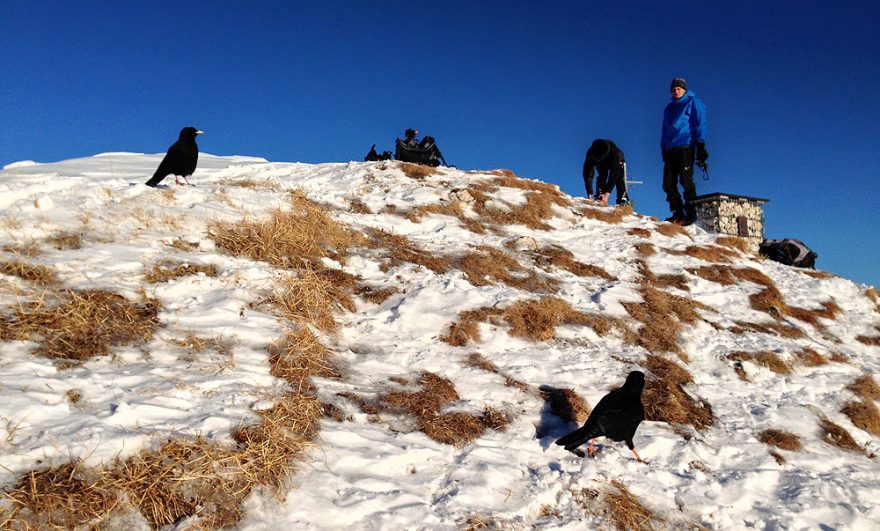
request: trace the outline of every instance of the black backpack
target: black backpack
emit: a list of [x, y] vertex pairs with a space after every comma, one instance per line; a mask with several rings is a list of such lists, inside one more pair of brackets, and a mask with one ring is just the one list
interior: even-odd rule
[[759, 254], [779, 263], [786, 265], [814, 269], [816, 260], [819, 256], [799, 240], [793, 239], [782, 239], [780, 240], [764, 240], [759, 247]]

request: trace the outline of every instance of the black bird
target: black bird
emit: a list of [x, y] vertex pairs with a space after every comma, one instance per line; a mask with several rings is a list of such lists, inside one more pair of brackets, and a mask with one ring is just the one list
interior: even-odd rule
[[574, 452], [577, 447], [589, 441], [588, 453], [591, 458], [594, 454], [593, 439], [600, 436], [604, 436], [615, 441], [625, 441], [629, 449], [632, 450], [638, 460], [642, 461], [634, 448], [633, 439], [636, 429], [644, 418], [644, 409], [641, 398], [645, 380], [645, 374], [639, 371], [631, 371], [627, 377], [623, 386], [610, 392], [601, 399], [583, 426], [559, 439], [554, 444], [564, 446], [566, 450]]
[[146, 185], [153, 187], [157, 186], [167, 175], [175, 175], [176, 183], [181, 184], [178, 177], [183, 177], [186, 184], [190, 184], [186, 178], [194, 172], [198, 159], [198, 147], [195, 141], [196, 136], [204, 132], [193, 127], [186, 127], [181, 130], [178, 141], [170, 147], [155, 173]]

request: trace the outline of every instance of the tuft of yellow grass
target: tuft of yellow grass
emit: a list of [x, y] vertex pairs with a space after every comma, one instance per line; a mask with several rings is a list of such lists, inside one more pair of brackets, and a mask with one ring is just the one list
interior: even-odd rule
[[435, 174], [439, 170], [435, 167], [404, 162], [398, 162], [399, 166], [403, 173], [408, 177], [415, 180], [422, 180], [428, 176]]
[[47, 266], [30, 264], [20, 259], [13, 261], [0, 260], [0, 274], [17, 277], [39, 286], [49, 286], [57, 284], [58, 281], [54, 269]]
[[35, 340], [39, 345], [36, 351], [38, 355], [74, 362], [80, 362], [94, 357], [108, 354], [112, 346], [149, 341], [158, 325], [158, 300], [147, 298], [144, 293], [142, 303], [136, 304], [115, 293], [99, 290], [59, 290], [54, 294], [20, 306], [12, 312], [0, 317], [0, 340]]
[[83, 240], [83, 234], [76, 232], [63, 232], [50, 237], [45, 241], [58, 250], [74, 249], [75, 250], [81, 248]]
[[216, 266], [212, 264], [208, 265], [184, 263], [168, 261], [155, 264], [150, 270], [145, 273], [144, 280], [149, 283], [163, 283], [175, 279], [187, 276], [202, 274], [208, 277], [217, 277], [217, 270]]
[[802, 348], [802, 349], [794, 352], [794, 356], [804, 365], [810, 367], [822, 366], [828, 364], [828, 359], [813, 349], [807, 348]]
[[345, 286], [335, 281], [322, 270], [316, 271], [307, 266], [295, 276], [283, 275], [277, 280], [274, 290], [268, 301], [280, 309], [282, 316], [290, 322], [301, 324], [305, 323], [314, 325], [317, 329], [326, 332], [334, 331], [339, 327], [333, 312], [341, 309], [354, 311], [354, 303], [344, 290]]
[[748, 241], [744, 238], [740, 237], [726, 236], [718, 236], [715, 240], [715, 244], [739, 250], [747, 255], [750, 251]]
[[644, 531], [658, 529], [654, 526], [665, 526], [666, 521], [643, 504], [628, 488], [625, 484], [615, 478], [610, 483], [614, 490], [608, 490], [601, 498], [602, 512], [619, 531]]
[[617, 206], [609, 208], [606, 207], [602, 208], [587, 206], [578, 209], [578, 213], [585, 218], [594, 219], [609, 224], [619, 224], [627, 217], [633, 214], [632, 206]]
[[729, 263], [734, 259], [739, 257], [739, 254], [728, 248], [711, 245], [704, 246], [692, 245], [685, 248], [685, 254], [694, 258], [709, 262], [718, 263]]
[[880, 401], [880, 385], [877, 384], [872, 375], [868, 374], [860, 377], [847, 386], [847, 389], [851, 391], [865, 401]]
[[642, 238], [650, 238], [651, 234], [650, 230], [643, 228], [639, 228], [635, 227], [637, 228], [632, 228], [627, 231], [628, 235], [634, 236]]
[[370, 247], [374, 249], [385, 249], [389, 254], [391, 266], [398, 266], [404, 263], [412, 263], [426, 268], [438, 274], [442, 274], [449, 270], [450, 266], [448, 259], [435, 257], [428, 252], [415, 246], [408, 238], [379, 229], [369, 229], [368, 234]]
[[549, 403], [552, 413], [559, 417], [563, 422], [573, 422], [582, 423], [586, 421], [590, 414], [591, 410], [586, 401], [571, 388], [557, 388], [547, 385], [540, 387], [541, 396]]
[[464, 273], [470, 283], [476, 286], [483, 286], [496, 282], [500, 282], [511, 287], [527, 291], [543, 293], [551, 292], [557, 283], [550, 278], [540, 276], [534, 271], [525, 267], [515, 260], [511, 255], [500, 250], [485, 246], [481, 246], [475, 251], [469, 252], [456, 260], [458, 268]]
[[666, 422], [672, 424], [688, 424], [693, 426], [698, 430], [706, 429], [714, 424], [714, 418], [711, 405], [704, 401], [697, 401], [684, 391], [684, 386], [693, 382], [693, 377], [687, 370], [672, 361], [656, 355], [649, 355], [641, 365], [649, 371], [649, 376], [646, 380], [642, 398], [645, 409], [645, 420]]
[[844, 428], [837, 424], [826, 418], [820, 418], [820, 428], [822, 431], [822, 439], [827, 443], [840, 448], [851, 451], [861, 452], [862, 448]]
[[748, 361], [760, 366], [765, 367], [777, 374], [790, 374], [792, 370], [790, 365], [780, 358], [776, 353], [768, 351], [748, 352], [739, 351], [731, 353], [726, 356], [730, 360], [739, 362]]
[[775, 429], [766, 429], [758, 434], [757, 439], [763, 443], [783, 450], [792, 451], [800, 451], [802, 448], [802, 444], [798, 436], [787, 431]]
[[865, 401], [850, 401], [843, 406], [841, 412], [845, 414], [855, 426], [875, 436], [880, 436], [880, 412], [873, 402]]
[[546, 269], [553, 267], [564, 269], [580, 277], [598, 277], [607, 280], [618, 280], [614, 276], [610, 274], [604, 269], [598, 266], [585, 264], [575, 259], [572, 252], [560, 246], [555, 245], [547, 247], [541, 249], [535, 253], [535, 260], [538, 265]]
[[680, 225], [668, 222], [662, 222], [655, 227], [655, 231], [662, 235], [666, 236], [671, 238], [680, 235], [682, 235], [692, 240], [692, 238], [688, 232]]

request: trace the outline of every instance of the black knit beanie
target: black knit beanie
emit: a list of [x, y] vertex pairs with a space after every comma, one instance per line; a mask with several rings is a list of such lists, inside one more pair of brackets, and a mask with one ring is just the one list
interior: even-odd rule
[[687, 87], [685, 78], [677, 77], [672, 80], [670, 90], [675, 87], [679, 87], [687, 91]]

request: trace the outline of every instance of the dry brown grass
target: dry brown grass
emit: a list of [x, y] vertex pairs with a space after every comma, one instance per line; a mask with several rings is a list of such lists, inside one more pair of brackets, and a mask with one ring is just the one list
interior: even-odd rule
[[815, 367], [828, 364], [828, 359], [815, 350], [808, 348], [804, 348], [794, 352], [794, 356], [800, 361], [800, 363], [808, 367]]
[[450, 325], [450, 329], [448, 333], [441, 337], [441, 340], [453, 346], [465, 346], [469, 341], [480, 342], [479, 327], [479, 323], [488, 321], [493, 317], [502, 315], [503, 311], [499, 309], [490, 307], [484, 307], [479, 309], [466, 311], [459, 314], [458, 320]]
[[640, 242], [634, 246], [636, 250], [638, 255], [642, 258], [646, 258], [656, 254], [657, 250], [656, 246], [650, 243], [644, 242]]
[[878, 385], [871, 375], [863, 375], [851, 383], [847, 388], [849, 390], [867, 402], [870, 401], [880, 401], [880, 385]]
[[535, 261], [537, 265], [547, 270], [553, 267], [564, 269], [580, 277], [595, 277], [602, 278], [606, 280], [618, 280], [614, 276], [610, 274], [604, 269], [598, 266], [585, 264], [575, 259], [572, 252], [560, 246], [555, 246], [546, 247], [541, 249], [535, 253]]
[[402, 172], [409, 178], [417, 180], [421, 180], [438, 172], [438, 168], [434, 167], [416, 164], [404, 162], [400, 162], [399, 166]]
[[568, 388], [557, 388], [550, 386], [542, 386], [540, 389], [541, 395], [549, 404], [552, 412], [564, 422], [573, 422], [582, 423], [586, 421], [591, 411], [585, 400], [572, 389]]
[[750, 251], [748, 241], [744, 238], [731, 236], [720, 236], [715, 239], [715, 244], [739, 250], [747, 255]]
[[807, 336], [801, 329], [772, 322], [759, 324], [742, 321], [735, 321], [735, 326], [729, 329], [730, 333], [740, 334], [751, 331], [768, 334], [775, 333], [783, 337], [791, 339], [799, 339]]
[[677, 236], [682, 235], [692, 240], [692, 238], [688, 232], [681, 226], [673, 223], [668, 222], [664, 222], [656, 225], [655, 231], [662, 235], [672, 238]]
[[880, 336], [872, 336], [860, 335], [855, 338], [859, 342], [869, 346], [880, 347]]
[[865, 292], [865, 296], [875, 305], [875, 311], [880, 312], [880, 297], [876, 288], [872, 286], [872, 287], [867, 288]]
[[50, 286], [58, 283], [54, 269], [47, 266], [30, 264], [19, 259], [14, 261], [10, 261], [0, 260], [0, 274], [17, 277], [40, 286]]
[[338, 324], [334, 316], [334, 311], [343, 310], [354, 311], [354, 303], [346, 292], [356, 280], [335, 277], [328, 274], [329, 270], [314, 271], [307, 267], [296, 276], [283, 276], [278, 279], [273, 293], [268, 302], [278, 307], [284, 318], [293, 323], [308, 323], [325, 332], [337, 330]]
[[115, 293], [98, 290], [77, 291], [71, 290], [60, 290], [37, 300], [24, 304], [0, 317], [0, 340], [35, 340], [39, 345], [35, 353], [42, 356], [74, 362], [80, 362], [94, 357], [108, 354], [112, 346], [149, 341], [158, 325], [158, 300], [147, 298], [144, 293], [142, 303], [136, 304]]
[[713, 263], [728, 263], [740, 256], [738, 253], [728, 248], [711, 245], [702, 246], [696, 245], [690, 245], [685, 250], [685, 254], [694, 258]]
[[710, 311], [710, 308], [692, 299], [673, 295], [658, 289], [652, 285], [650, 277], [644, 277], [640, 290], [643, 299], [642, 303], [622, 303], [626, 310], [634, 319], [643, 325], [638, 332], [637, 344], [654, 353], [665, 352], [671, 352], [677, 354], [683, 361], [687, 361], [685, 353], [678, 344], [678, 337], [684, 325], [692, 325], [701, 319], [696, 309]]
[[313, 377], [321, 377], [339, 379], [341, 375], [338, 368], [334, 366], [331, 360], [331, 354], [308, 327], [302, 326], [287, 331], [282, 337], [277, 340], [269, 347], [271, 374], [288, 382], [295, 393], [310, 394], [314, 393], [314, 387], [308, 380]]
[[837, 275], [827, 272], [815, 270], [800, 270], [801, 273], [813, 278], [822, 279], [837, 278]]
[[820, 418], [820, 428], [822, 431], [822, 439], [827, 443], [846, 450], [861, 452], [862, 448], [843, 427], [826, 418]]
[[170, 242], [164, 243], [167, 245], [178, 250], [186, 252], [190, 252], [198, 249], [198, 244], [185, 241], [180, 238], [178, 238]]
[[219, 529], [235, 524], [242, 516], [241, 503], [258, 484], [270, 487], [278, 494], [292, 471], [293, 460], [300, 455], [317, 433], [320, 420], [320, 404], [312, 398], [290, 395], [269, 410], [260, 411], [260, 424], [238, 428], [233, 435], [239, 445], [233, 449], [197, 438], [193, 440], [172, 439], [156, 449], [147, 449], [126, 460], [118, 460], [106, 468], [88, 469], [75, 463], [25, 474], [5, 494], [14, 506], [4, 525], [12, 529], [92, 527], [106, 518], [120, 502], [122, 492], [153, 528], [165, 526], [190, 516], [198, 517], [198, 528]]
[[373, 214], [372, 210], [369, 207], [365, 202], [358, 198], [349, 198], [349, 209], [351, 213], [366, 215]]
[[65, 232], [50, 237], [45, 241], [58, 250], [63, 250], [72, 249], [76, 250], [81, 248], [83, 240], [83, 233]]
[[369, 302], [377, 305], [381, 304], [390, 297], [400, 291], [398, 288], [380, 288], [364, 285], [358, 285], [354, 292], [356, 295]]
[[418, 380], [420, 391], [394, 391], [381, 396], [380, 401], [387, 411], [406, 413], [415, 418], [419, 429], [430, 438], [440, 443], [452, 445], [462, 445], [479, 437], [487, 428], [501, 431], [505, 429], [510, 420], [508, 416], [492, 408], [486, 407], [480, 416], [464, 412], [441, 413], [442, 409], [452, 403], [458, 401], [459, 397], [450, 380], [429, 372], [422, 372]]
[[426, 268], [438, 274], [446, 273], [450, 267], [448, 260], [436, 257], [412, 244], [409, 239], [401, 235], [396, 235], [380, 229], [370, 229], [368, 233], [371, 248], [378, 249], [385, 249], [389, 254], [391, 266], [398, 266], [404, 263], [412, 263]]
[[215, 265], [208, 265], [184, 263], [165, 261], [154, 265], [153, 268], [145, 273], [144, 280], [149, 283], [163, 283], [175, 279], [187, 276], [202, 274], [207, 277], [217, 277], [217, 269]]
[[665, 527], [666, 520], [649, 509], [629, 490], [627, 486], [618, 480], [614, 479], [610, 482], [614, 490], [605, 492], [601, 498], [602, 512], [619, 531], [630, 531], [655, 530], [656, 526]]
[[485, 202], [477, 202], [476, 209], [482, 220], [499, 226], [514, 225], [521, 225], [538, 230], [549, 230], [553, 228], [544, 221], [555, 216], [553, 209], [554, 205], [565, 207], [570, 206], [570, 201], [557, 192], [550, 193], [538, 191], [525, 192], [525, 204], [508, 205], [505, 210], [487, 207]]
[[189, 349], [193, 352], [198, 354], [206, 351], [210, 349], [215, 351], [219, 354], [225, 356], [232, 356], [234, 343], [232, 340], [221, 337], [199, 337], [193, 334], [188, 334], [181, 339], [172, 340], [175, 344], [181, 347]]
[[509, 334], [513, 336], [527, 338], [538, 341], [544, 341], [555, 337], [555, 327], [564, 324], [575, 324], [588, 325], [594, 321], [589, 316], [575, 310], [564, 300], [554, 297], [533, 300], [518, 301], [504, 310], [503, 317], [510, 327]]
[[628, 236], [629, 235], [644, 238], [651, 238], [651, 231], [647, 229], [643, 228], [632, 228], [627, 231]]
[[224, 186], [233, 186], [241, 188], [245, 188], [255, 190], [266, 190], [276, 192], [283, 190], [281, 184], [275, 181], [267, 180], [260, 180], [253, 178], [227, 178], [219, 181], [218, 184]]
[[768, 368], [771, 371], [777, 374], [790, 374], [792, 369], [790, 365], [780, 358], [776, 353], [768, 351], [748, 352], [739, 351], [731, 353], [726, 356], [728, 360], [741, 362], [746, 361]]
[[218, 248], [232, 255], [266, 262], [276, 267], [297, 270], [310, 266], [314, 269], [321, 269], [320, 260], [325, 257], [344, 263], [347, 249], [364, 242], [363, 235], [351, 230], [333, 219], [325, 208], [308, 199], [302, 191], [291, 192], [291, 210], [273, 209], [267, 219], [261, 220], [244, 219], [234, 224], [213, 223], [209, 227], [209, 234], [215, 241]]
[[632, 206], [620, 206], [599, 208], [587, 206], [580, 208], [577, 212], [585, 218], [593, 219], [610, 224], [619, 224], [627, 217], [633, 214]]
[[524, 392], [536, 394], [533, 388], [528, 384], [515, 379], [508, 375], [489, 360], [483, 356], [477, 353], [472, 353], [464, 361], [465, 365], [496, 374], [503, 377], [505, 386], [516, 388]]
[[514, 288], [537, 293], [545, 293], [552, 292], [557, 282], [552, 279], [538, 275], [535, 271], [524, 267], [509, 254], [494, 248], [483, 246], [476, 251], [468, 253], [456, 260], [456, 265], [466, 276], [469, 282], [476, 286], [483, 286], [495, 282], [499, 282]]
[[648, 370], [650, 375], [646, 380], [642, 398], [645, 409], [645, 419], [651, 421], [659, 421], [674, 424], [690, 424], [700, 431], [713, 425], [714, 418], [711, 406], [706, 401], [698, 401], [690, 397], [684, 390], [684, 386], [694, 381], [691, 374], [684, 368], [672, 361], [656, 355], [649, 355], [641, 365]]
[[520, 178], [514, 174], [511, 170], [503, 169], [500, 169], [489, 172], [497, 177], [492, 181], [495, 185], [504, 187], [535, 191], [550, 194], [555, 194], [563, 197], [559, 190], [558, 186], [540, 181], [536, 180]]
[[849, 401], [840, 411], [845, 414], [855, 426], [863, 430], [876, 436], [880, 436], [880, 412], [873, 402], [867, 401]]
[[767, 429], [758, 434], [757, 439], [763, 443], [783, 450], [792, 451], [799, 451], [803, 448], [800, 439], [797, 435], [782, 430], [772, 429]]

